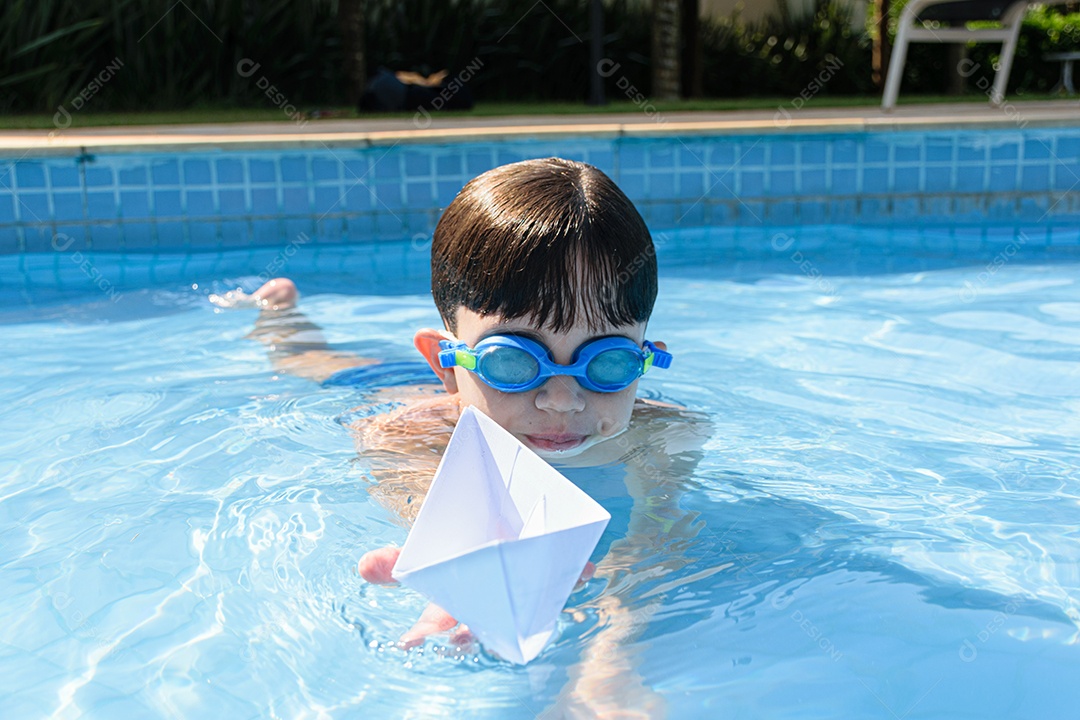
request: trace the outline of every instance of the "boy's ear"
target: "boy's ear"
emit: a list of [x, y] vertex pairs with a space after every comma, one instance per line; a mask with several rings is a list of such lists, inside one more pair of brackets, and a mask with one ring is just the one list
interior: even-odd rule
[[441, 367], [438, 356], [440, 350], [439, 341], [453, 338], [447, 333], [429, 328], [425, 328], [418, 331], [414, 337], [414, 345], [422, 355], [442, 382], [447, 392], [451, 394], [458, 392], [455, 371], [454, 367], [446, 368]]

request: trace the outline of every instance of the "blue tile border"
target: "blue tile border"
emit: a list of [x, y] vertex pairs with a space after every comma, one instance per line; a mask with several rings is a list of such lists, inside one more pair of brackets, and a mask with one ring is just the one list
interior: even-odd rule
[[[795, 135], [579, 138], [556, 141], [511, 140], [495, 144], [470, 143], [351, 148], [171, 153], [126, 153], [0, 160], [0, 254], [38, 251], [51, 238], [76, 226], [92, 250], [195, 251], [283, 244], [294, 232], [314, 233], [319, 245], [397, 241], [416, 234], [430, 236], [440, 212], [470, 178], [499, 164], [532, 157], [561, 156], [582, 159], [609, 173], [638, 206], [655, 231], [695, 225], [825, 224], [908, 225], [927, 222], [1040, 224], [1072, 229], [1080, 223], [1080, 128], [1043, 128], [1023, 130], [939, 130]], [[1067, 240], [1076, 234], [1060, 230], [1053, 236]]]

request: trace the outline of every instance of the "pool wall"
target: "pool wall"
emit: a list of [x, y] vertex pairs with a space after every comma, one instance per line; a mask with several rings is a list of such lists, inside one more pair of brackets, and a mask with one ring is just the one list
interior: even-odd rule
[[212, 278], [270, 277], [295, 270], [294, 255], [322, 274], [413, 286], [427, 274], [429, 241], [440, 213], [469, 179], [493, 167], [518, 160], [556, 155], [586, 161], [608, 172], [638, 206], [657, 238], [658, 253], [676, 253], [697, 263], [768, 261], [782, 256], [801, 269], [812, 255], [816, 274], [836, 262], [872, 258], [875, 268], [916, 270], [934, 260], [985, 265], [1003, 253], [1045, 259], [1080, 258], [1080, 128], [1040, 127], [1023, 129], [944, 129], [628, 137], [618, 135], [460, 142], [310, 143], [269, 148], [115, 149], [92, 153], [75, 149], [36, 157], [0, 158], [0, 291], [25, 295], [34, 289], [99, 290], [115, 301], [118, 289], [180, 283], [203, 283]]
[[952, 131], [753, 136], [570, 139], [323, 149], [105, 154], [0, 161], [0, 254], [50, 252], [59, 240], [71, 250], [174, 253], [275, 246], [301, 235], [319, 244], [367, 243], [430, 236], [440, 212], [470, 178], [493, 167], [526, 158], [556, 155], [592, 163], [611, 175], [637, 205], [654, 231], [682, 227], [781, 226], [816, 224], [1000, 223], [1027, 227], [1036, 242], [1054, 243], [1055, 232], [1076, 226], [1080, 210], [1080, 127], [1021, 131]]

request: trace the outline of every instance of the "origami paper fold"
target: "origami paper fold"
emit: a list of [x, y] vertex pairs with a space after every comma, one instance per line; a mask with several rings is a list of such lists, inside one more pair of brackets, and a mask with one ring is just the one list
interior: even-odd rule
[[393, 570], [393, 578], [420, 592], [464, 624], [489, 649], [506, 659], [523, 665], [538, 655], [554, 632], [555, 623], [611, 516], [595, 501], [490, 418], [471, 406], [463, 411], [416, 520]]

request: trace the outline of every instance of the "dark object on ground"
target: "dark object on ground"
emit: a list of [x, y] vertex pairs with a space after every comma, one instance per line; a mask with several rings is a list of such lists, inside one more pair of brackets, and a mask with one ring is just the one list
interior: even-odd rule
[[466, 82], [448, 76], [445, 70], [427, 77], [415, 73], [403, 72], [395, 73], [381, 67], [371, 79], [359, 101], [358, 108], [359, 112], [388, 112], [412, 110], [464, 110], [471, 109], [474, 103]]
[[340, 118], [346, 118], [351, 116], [351, 112], [346, 110], [332, 108], [330, 109], [323, 109], [314, 109], [304, 113], [305, 117], [312, 120]]

